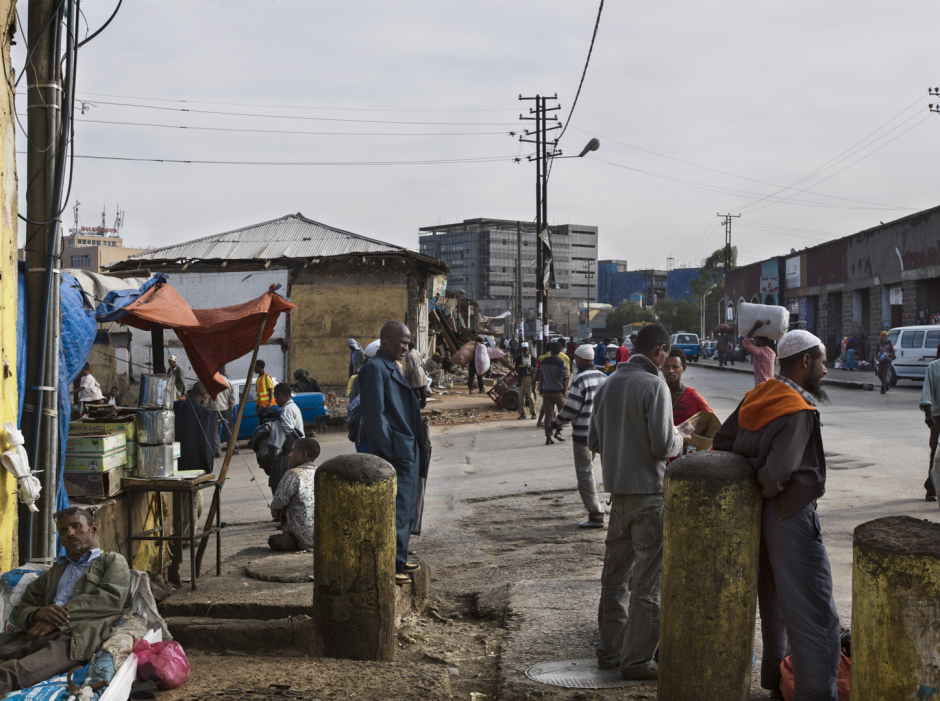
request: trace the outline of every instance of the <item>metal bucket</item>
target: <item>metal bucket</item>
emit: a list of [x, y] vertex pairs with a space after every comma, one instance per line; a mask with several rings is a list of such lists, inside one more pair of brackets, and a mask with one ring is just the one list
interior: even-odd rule
[[171, 376], [163, 374], [145, 374], [140, 376], [140, 388], [138, 402], [138, 407], [149, 408], [158, 408], [171, 409], [174, 394], [171, 390], [173, 380]]
[[161, 478], [173, 476], [174, 470], [174, 443], [159, 445], [138, 445], [138, 453], [137, 476], [143, 478]]
[[151, 445], [171, 443], [175, 440], [175, 415], [172, 410], [164, 409], [139, 409], [137, 416], [137, 443]]

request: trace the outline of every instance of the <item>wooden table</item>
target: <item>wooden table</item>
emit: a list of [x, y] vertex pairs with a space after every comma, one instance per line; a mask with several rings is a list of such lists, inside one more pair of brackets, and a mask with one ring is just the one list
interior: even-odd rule
[[[200, 490], [211, 488], [216, 490], [216, 501], [220, 502], [221, 486], [212, 472], [190, 479], [139, 479], [125, 478], [122, 482], [123, 489], [128, 492], [127, 506], [128, 512], [127, 525], [129, 546], [131, 550], [134, 541], [156, 541], [159, 546], [159, 558], [161, 573], [164, 567], [163, 548], [165, 542], [171, 542], [171, 560], [167, 576], [170, 583], [181, 587], [180, 566], [182, 559], [183, 542], [188, 540], [190, 544], [191, 586], [195, 591], [197, 578], [196, 559], [196, 541], [200, 540], [214, 532], [216, 536], [216, 575], [221, 575], [221, 508], [216, 509], [215, 526], [196, 533], [198, 525], [195, 512], [194, 498]], [[159, 526], [135, 535], [132, 531], [130, 496], [135, 491], [155, 492], [160, 497]], [[162, 493], [171, 493], [173, 500], [173, 535], [166, 535], [162, 503]], [[183, 503], [185, 494], [189, 495], [190, 526], [189, 535], [183, 535]]]

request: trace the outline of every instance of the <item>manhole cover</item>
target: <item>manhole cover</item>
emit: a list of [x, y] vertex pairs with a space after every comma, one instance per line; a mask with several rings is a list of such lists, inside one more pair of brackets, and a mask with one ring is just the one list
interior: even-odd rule
[[575, 659], [542, 663], [531, 667], [526, 671], [526, 675], [534, 681], [545, 684], [569, 688], [597, 689], [625, 687], [639, 685], [641, 681], [626, 680], [621, 677], [619, 668], [609, 669], [599, 669], [595, 658], [580, 658]]

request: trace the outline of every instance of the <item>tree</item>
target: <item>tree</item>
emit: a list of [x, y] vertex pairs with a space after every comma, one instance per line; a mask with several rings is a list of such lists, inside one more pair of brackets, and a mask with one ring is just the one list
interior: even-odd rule
[[629, 324], [639, 322], [657, 322], [657, 317], [652, 309], [642, 307], [637, 303], [624, 301], [613, 310], [607, 314], [607, 321], [605, 331], [609, 337], [622, 337], [623, 327]]
[[[698, 278], [690, 282], [690, 289], [695, 303], [701, 312], [702, 298], [712, 285], [716, 285], [715, 289], [710, 293], [705, 301], [704, 311], [705, 317], [705, 331], [707, 336], [716, 323], [725, 323], [725, 317], [722, 311], [722, 303], [724, 295], [724, 248], [719, 248], [704, 260]], [[737, 246], [731, 246], [731, 269], [737, 268]]]
[[683, 299], [675, 299], [668, 296], [657, 301], [654, 307], [656, 315], [661, 323], [671, 335], [682, 331], [694, 333], [698, 333], [700, 326], [700, 306], [698, 301], [691, 297]]

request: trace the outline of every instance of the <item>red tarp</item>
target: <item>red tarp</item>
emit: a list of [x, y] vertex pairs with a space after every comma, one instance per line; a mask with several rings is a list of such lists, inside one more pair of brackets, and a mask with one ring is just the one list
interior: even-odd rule
[[198, 378], [213, 398], [226, 387], [217, 377], [217, 371], [225, 364], [253, 352], [262, 315], [268, 314], [261, 342], [265, 342], [271, 337], [279, 315], [283, 312], [288, 313], [297, 306], [272, 290], [255, 299], [241, 304], [213, 309], [194, 309], [168, 284], [160, 283], [151, 288], [138, 299], [123, 309], [126, 314], [118, 322], [146, 331], [155, 323], [174, 330], [181, 341]]

